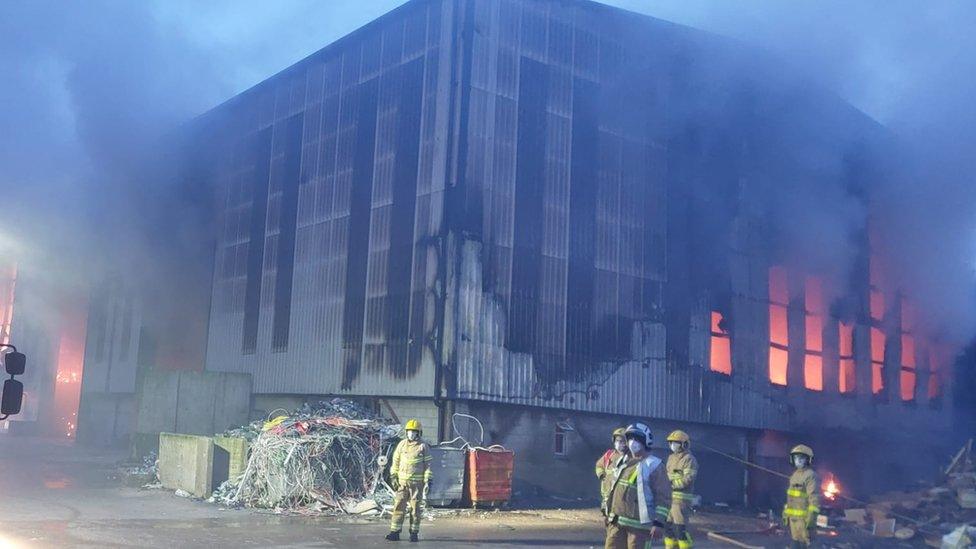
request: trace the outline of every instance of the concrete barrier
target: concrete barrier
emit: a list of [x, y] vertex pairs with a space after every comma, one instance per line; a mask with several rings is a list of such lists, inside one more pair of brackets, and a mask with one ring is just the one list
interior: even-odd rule
[[212, 491], [214, 443], [211, 437], [170, 433], [159, 434], [159, 477], [163, 487], [174, 490], [182, 489], [197, 497], [208, 498]]
[[223, 436], [213, 436], [214, 448], [213, 487], [217, 487], [222, 482], [229, 479], [236, 479], [244, 473], [247, 463], [249, 444], [247, 440], [241, 437]]

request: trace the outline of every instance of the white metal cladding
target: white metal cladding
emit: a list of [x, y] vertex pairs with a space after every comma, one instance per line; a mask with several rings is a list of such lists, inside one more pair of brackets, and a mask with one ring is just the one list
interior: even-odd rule
[[[412, 351], [403, 346], [421, 345], [433, 325], [432, 290], [437, 256], [429, 251], [431, 239], [442, 227], [446, 145], [440, 137], [446, 134], [452, 6], [450, 2], [414, 1], [227, 103], [210, 116], [225, 137], [225, 151], [216, 177], [221, 209], [207, 358], [207, 370], [252, 373], [255, 393], [347, 393], [422, 396], [433, 394], [433, 354], [427, 349]], [[294, 234], [294, 268], [286, 346], [275, 341], [276, 276], [285, 192], [289, 136], [296, 114], [301, 120], [300, 178]], [[254, 144], [267, 135], [271, 133], [270, 172], [256, 339], [252, 352], [245, 352], [245, 312], [255, 176], [262, 168]], [[350, 238], [362, 238], [367, 247], [351, 246], [363, 258], [364, 274], [353, 282], [365, 285], [358, 329], [360, 350], [355, 360], [361, 367], [352, 376], [343, 372], [345, 339], [358, 328], [346, 319]], [[391, 297], [387, 295], [391, 242], [405, 229], [414, 231], [409, 251], [399, 252], [406, 284], [406, 314], [388, 322]], [[357, 200], [355, 179], [370, 181], [364, 226], [351, 230], [352, 201]], [[399, 172], [397, 156], [409, 131], [416, 132], [416, 168], [408, 178]], [[411, 128], [404, 128], [401, 96], [417, 89], [416, 124]], [[391, 324], [411, 323], [413, 327], [396, 342], [386, 337]], [[403, 364], [393, 364], [397, 344], [401, 358], [411, 351], [415, 368], [403, 373]], [[394, 219], [395, 196], [413, 209]], [[402, 185], [416, 185], [413, 195], [394, 190]], [[368, 118], [370, 128], [359, 127]]]
[[92, 294], [89, 305], [84, 362], [84, 377], [82, 388], [83, 393], [132, 393], [136, 391], [137, 364], [142, 322], [142, 309], [140, 301], [120, 279], [112, 278], [98, 285]]

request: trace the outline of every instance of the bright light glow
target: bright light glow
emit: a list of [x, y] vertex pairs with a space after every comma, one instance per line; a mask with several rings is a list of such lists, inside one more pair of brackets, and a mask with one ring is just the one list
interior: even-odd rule
[[781, 266], [771, 266], [768, 273], [769, 299], [770, 303], [769, 308], [770, 347], [769, 352], [769, 378], [771, 383], [781, 385], [787, 385], [788, 349], [789, 340], [788, 329], [788, 312], [789, 296], [787, 274], [786, 270]]
[[832, 476], [827, 476], [828, 479], [823, 488], [823, 494], [825, 498], [830, 501], [834, 501], [836, 497], [840, 492], [840, 488]]
[[711, 314], [711, 334], [710, 367], [711, 371], [717, 372], [731, 376], [732, 369], [731, 356], [731, 340], [729, 334], [720, 328], [720, 324], [723, 319], [722, 314], [714, 310]]

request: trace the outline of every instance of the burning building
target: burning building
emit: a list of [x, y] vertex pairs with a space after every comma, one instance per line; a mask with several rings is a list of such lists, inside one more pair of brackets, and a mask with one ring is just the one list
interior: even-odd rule
[[22, 412], [0, 423], [0, 430], [12, 433], [71, 438], [75, 436], [79, 395], [82, 375], [85, 332], [85, 299], [77, 293], [65, 293], [34, 265], [24, 268], [9, 258], [13, 255], [8, 253], [0, 262], [0, 343], [13, 344], [29, 358], [25, 374], [19, 379], [25, 384]]
[[[811, 88], [743, 45], [688, 28], [581, 0], [413, 0], [196, 119], [203, 158], [194, 163], [219, 199], [205, 369], [252, 375], [255, 408], [264, 409], [325, 394], [369, 398], [398, 415], [422, 418], [429, 438], [452, 438], [452, 413], [465, 411], [483, 419], [486, 441], [517, 450], [516, 482], [566, 493], [591, 494], [593, 486], [559, 480], [585, 477], [616, 425], [647, 417], [659, 437], [678, 425], [710, 449], [761, 462], [784, 460], [788, 445], [802, 435], [842, 479], [879, 454], [888, 468], [874, 473], [910, 477], [926, 470], [925, 457], [903, 454], [907, 442], [943, 440], [949, 429], [950, 349], [913, 320], [910, 296], [885, 284], [869, 221], [872, 181], [884, 176], [885, 129], [836, 97]], [[700, 490], [707, 500], [739, 501], [757, 494], [764, 481], [722, 455], [702, 451]], [[844, 227], [810, 214], [817, 206], [790, 210], [796, 188], [841, 190], [857, 207]], [[805, 255], [840, 242], [834, 261], [808, 262]]]

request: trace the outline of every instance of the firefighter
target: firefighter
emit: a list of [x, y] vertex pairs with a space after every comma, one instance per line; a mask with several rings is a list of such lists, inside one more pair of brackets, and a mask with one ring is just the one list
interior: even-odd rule
[[663, 461], [649, 453], [653, 438], [651, 431], [645, 424], [636, 423], [627, 427], [624, 434], [629, 451], [614, 463], [612, 472], [613, 478], [608, 496], [606, 519], [607, 527], [605, 549], [644, 549], [650, 546], [651, 539], [657, 537], [667, 517], [670, 500], [670, 486]]
[[405, 512], [409, 507], [410, 517], [410, 542], [418, 542], [423, 504], [428, 494], [432, 475], [430, 465], [432, 458], [429, 447], [422, 439], [422, 424], [416, 419], [409, 419], [405, 425], [406, 439], [401, 440], [394, 451], [390, 471], [391, 484], [396, 492], [393, 508], [390, 532], [385, 538], [390, 541], [399, 541]]
[[625, 427], [615, 429], [612, 433], [612, 447], [605, 452], [596, 462], [595, 471], [596, 475], [600, 482], [601, 511], [605, 516], [606, 512], [606, 499], [613, 478], [612, 471], [613, 463], [627, 452], [627, 444], [624, 435]]
[[787, 491], [787, 498], [783, 513], [783, 525], [789, 528], [792, 540], [792, 548], [810, 547], [815, 530], [817, 517], [820, 511], [819, 506], [819, 483], [816, 473], [811, 469], [814, 455], [812, 449], [805, 445], [799, 445], [790, 450], [790, 460], [795, 469], [789, 480]]
[[668, 435], [667, 440], [671, 452], [666, 464], [666, 469], [672, 488], [670, 510], [665, 527], [665, 535], [664, 542], [665, 548], [690, 549], [693, 545], [692, 537], [687, 529], [687, 522], [690, 516], [694, 485], [698, 470], [697, 460], [690, 451], [690, 438], [684, 431], [676, 430]]

